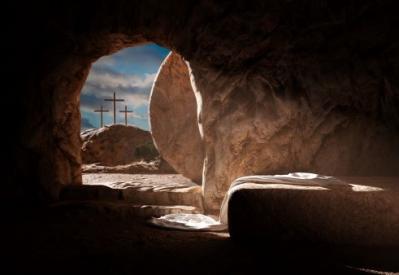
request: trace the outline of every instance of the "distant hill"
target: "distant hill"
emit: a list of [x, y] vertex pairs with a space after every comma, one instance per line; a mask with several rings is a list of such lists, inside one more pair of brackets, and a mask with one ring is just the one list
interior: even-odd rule
[[105, 126], [98, 129], [88, 129], [81, 132], [82, 142], [82, 150], [83, 172], [125, 173], [176, 173], [172, 167], [164, 160], [162, 159], [154, 145], [150, 132], [133, 126], [117, 125]]
[[150, 132], [131, 126], [119, 125], [106, 126], [98, 129], [84, 130], [81, 135], [83, 140], [82, 151], [82, 159], [84, 164], [96, 163], [109, 166], [122, 165], [137, 161], [149, 161], [155, 159], [160, 156], [153, 143]]
[[150, 132], [133, 126], [118, 125], [107, 126], [97, 129], [89, 129], [81, 132], [82, 142], [82, 152], [83, 172], [102, 172], [135, 173], [158, 173], [162, 172], [167, 173], [175, 173], [173, 169], [161, 158], [153, 142], [152, 137]]

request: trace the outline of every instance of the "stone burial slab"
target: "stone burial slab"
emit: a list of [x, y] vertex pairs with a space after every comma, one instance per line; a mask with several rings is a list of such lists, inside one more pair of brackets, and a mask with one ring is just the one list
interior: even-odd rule
[[228, 223], [230, 235], [233, 239], [242, 240], [263, 240], [273, 242], [299, 242], [326, 243], [336, 245], [385, 246], [399, 246], [399, 178], [385, 177], [354, 177], [336, 178], [307, 173], [294, 173], [289, 175], [263, 176], [250, 176], [237, 179], [232, 185], [222, 206], [221, 215], [222, 222]]

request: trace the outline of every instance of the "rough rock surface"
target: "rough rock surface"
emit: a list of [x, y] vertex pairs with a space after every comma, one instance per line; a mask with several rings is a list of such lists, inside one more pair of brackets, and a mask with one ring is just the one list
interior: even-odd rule
[[156, 146], [162, 157], [180, 173], [198, 183], [201, 183], [204, 158], [203, 145], [199, 130], [197, 119], [197, 102], [191, 85], [188, 65], [181, 56], [175, 53], [170, 53], [161, 66], [153, 86], [150, 101], [150, 114], [151, 132]]
[[159, 155], [152, 141], [151, 133], [133, 126], [117, 125], [106, 126], [99, 129], [87, 130], [82, 133], [82, 159], [83, 163], [88, 164], [95, 163], [106, 166], [113, 166], [127, 164], [140, 161], [148, 161], [156, 159]]
[[310, 1], [306, 0], [286, 1], [172, 1], [115, 1], [74, 5], [67, 0], [52, 4], [26, 3], [23, 9], [15, 7], [15, 19], [7, 45], [9, 49], [4, 66], [8, 72], [19, 77], [10, 90], [19, 92], [6, 94], [8, 102], [20, 102], [19, 117], [4, 127], [18, 126], [8, 138], [6, 145], [17, 152], [7, 160], [10, 175], [8, 187], [31, 198], [56, 199], [61, 185], [81, 182], [79, 94], [92, 62], [102, 56], [126, 47], [149, 41], [168, 47], [190, 61], [191, 79], [202, 99], [199, 118], [202, 126], [205, 155], [203, 185], [206, 205], [210, 209], [218, 209], [222, 198], [232, 180], [242, 175], [285, 173], [291, 171], [306, 171], [334, 175], [362, 175], [397, 176], [399, 171], [399, 28], [391, 28], [399, 24], [395, 0], [374, 1]]

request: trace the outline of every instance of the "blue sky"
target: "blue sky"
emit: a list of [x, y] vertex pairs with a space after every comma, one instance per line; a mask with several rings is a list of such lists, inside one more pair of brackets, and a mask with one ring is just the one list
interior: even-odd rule
[[80, 108], [82, 120], [81, 129], [94, 128], [98, 128], [100, 123], [100, 114], [92, 111], [101, 107], [101, 105], [110, 112], [104, 114], [104, 124], [112, 124], [113, 121], [112, 102], [107, 102], [102, 99], [107, 98], [112, 98], [113, 92], [116, 92], [117, 98], [123, 98], [126, 102], [117, 102], [117, 123], [124, 123], [124, 114], [118, 111], [123, 109], [126, 104], [129, 110], [133, 110], [133, 114], [129, 114], [128, 119], [128, 123], [147, 130], [149, 129], [148, 116], [148, 105], [149, 97], [152, 85], [160, 65], [169, 52], [169, 50], [152, 43], [124, 49], [112, 55], [102, 57], [92, 64], [91, 70], [81, 93], [81, 103]]

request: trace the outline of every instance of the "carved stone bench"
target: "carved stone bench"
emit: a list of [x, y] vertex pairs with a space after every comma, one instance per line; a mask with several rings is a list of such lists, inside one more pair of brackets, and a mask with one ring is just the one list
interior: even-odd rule
[[232, 185], [222, 207], [221, 216], [222, 222], [228, 223], [230, 234], [233, 239], [260, 239], [273, 242], [292, 241], [336, 244], [341, 245], [358, 245], [399, 246], [399, 178], [379, 177], [360, 177], [342, 178], [322, 177], [318, 175], [307, 173], [298, 173], [289, 175], [275, 176], [252, 176], [240, 178]]

